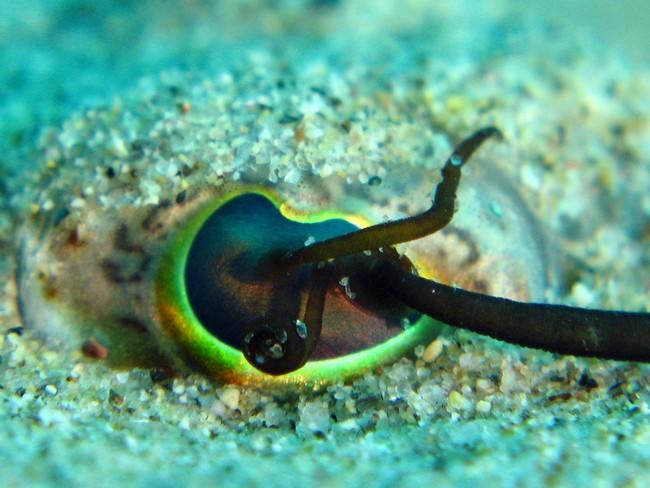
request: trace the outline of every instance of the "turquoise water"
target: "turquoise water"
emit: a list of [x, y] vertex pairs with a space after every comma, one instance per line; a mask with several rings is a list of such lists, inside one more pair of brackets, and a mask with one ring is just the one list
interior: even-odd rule
[[[642, 0], [575, 2], [462, 1], [458, 2], [333, 0], [212, 2], [208, 1], [0, 1], [0, 324], [4, 333], [0, 349], [0, 459], [7, 486], [145, 486], [216, 483], [220, 485], [411, 486], [426, 483], [535, 486], [562, 485], [643, 486], [649, 472], [649, 370], [645, 365], [559, 357], [444, 328], [437, 345], [343, 384], [290, 388], [232, 386], [194, 374], [173, 379], [140, 368], [117, 371], [81, 355], [70, 337], [119, 310], [147, 319], [150, 309], [137, 309], [130, 290], [112, 294], [100, 286], [95, 261], [110, 255], [111, 225], [120, 219], [130, 227], [147, 209], [219, 189], [225, 183], [263, 183], [278, 189], [292, 204], [312, 211], [324, 202], [377, 221], [413, 213], [429, 199], [431, 169], [440, 166], [455, 143], [481, 126], [496, 125], [506, 134], [506, 143], [488, 145], [465, 176], [455, 221], [466, 230], [440, 243], [428, 242], [410, 252], [436, 247], [449, 259], [435, 265], [439, 277], [463, 287], [487, 286], [490, 293], [590, 307], [646, 311], [650, 308], [650, 57], [647, 34], [650, 17]], [[80, 223], [75, 239], [43, 229], [72, 219]], [[102, 236], [81, 258], [60, 243], [78, 244], [93, 235]], [[471, 267], [461, 265], [470, 242], [481, 259]], [[168, 230], [185, 215], [172, 213], [157, 223]], [[48, 275], [62, 289], [78, 293], [47, 293]], [[139, 233], [132, 240], [145, 244], [150, 235]], [[91, 308], [80, 289], [94, 297]]]

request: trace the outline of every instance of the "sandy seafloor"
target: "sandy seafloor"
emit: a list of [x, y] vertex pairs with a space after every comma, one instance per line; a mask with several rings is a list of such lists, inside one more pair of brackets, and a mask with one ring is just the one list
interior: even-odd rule
[[[145, 370], [115, 371], [23, 326], [18, 310], [16, 236], [36, 218], [62, 205], [80, 220], [88, 209], [153, 205], [200, 185], [216, 185], [256, 170], [285, 185], [334, 174], [362, 186], [373, 178], [442, 163], [453, 143], [482, 125], [495, 124], [505, 132], [507, 143], [486, 147], [484, 157], [504, 173], [542, 225], [554, 259], [537, 259], [558, 277], [539, 292], [549, 300], [581, 306], [650, 311], [650, 73], [644, 2], [577, 2], [564, 12], [560, 2], [455, 2], [332, 0], [257, 2], [164, 1], [112, 2], [23, 0], [0, 2], [0, 284], [0, 477], [2, 486], [407, 486], [428, 483], [503, 486], [646, 486], [650, 475], [650, 366], [566, 357], [506, 345], [468, 333], [443, 329], [435, 359], [422, 351], [346, 384], [280, 393], [272, 389], [229, 386], [194, 375], [166, 379]], [[179, 172], [188, 161], [195, 161], [195, 172]], [[119, 177], [106, 179], [109, 165]]]

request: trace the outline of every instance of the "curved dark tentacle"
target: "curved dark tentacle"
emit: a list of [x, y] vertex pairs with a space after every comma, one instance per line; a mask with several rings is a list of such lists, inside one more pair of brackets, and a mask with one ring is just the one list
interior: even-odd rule
[[416, 276], [404, 270], [394, 262], [385, 259], [376, 262], [371, 273], [371, 279], [389, 289], [407, 305], [447, 324], [465, 329], [518, 345], [545, 350], [550, 352], [608, 359], [650, 362], [650, 313], [639, 313], [585, 309], [568, 306], [521, 302], [470, 292]]
[[286, 307], [281, 306], [273, 312], [271, 316], [263, 317], [249, 325], [245, 333], [244, 346], [244, 354], [249, 363], [259, 370], [272, 375], [282, 375], [298, 369], [305, 364], [311, 356], [317, 345], [321, 332], [326, 293], [331, 281], [332, 270], [330, 266], [319, 267], [315, 265], [312, 270], [311, 283], [303, 320], [295, 318], [297, 313], [282, 313]]
[[315, 349], [321, 334], [322, 324], [322, 318], [324, 310], [326, 294], [332, 280], [332, 267], [328, 265], [320, 267], [317, 264], [312, 272], [312, 281], [302, 323], [295, 322], [297, 329], [304, 327], [304, 331], [307, 335], [305, 339], [305, 355], [300, 367], [307, 361]]
[[[352, 265], [356, 273], [365, 278], [371, 293], [377, 292], [377, 297], [393, 297], [407, 306], [452, 326], [459, 327], [518, 345], [546, 350], [550, 352], [608, 359], [650, 362], [650, 313], [642, 313], [583, 309], [569, 306], [519, 302], [467, 291], [416, 276], [390, 246], [429, 235], [444, 227], [453, 217], [456, 194], [463, 165], [487, 138], [502, 136], [498, 129], [489, 126], [476, 132], [457, 147], [442, 168], [442, 181], [437, 185], [431, 209], [412, 217], [373, 226], [287, 253], [283, 257], [269, 256], [267, 262], [278, 276], [291, 276], [293, 266], [334, 259], [384, 247], [387, 252], [366, 254]], [[326, 292], [331, 282], [334, 265], [313, 266], [311, 286], [303, 322], [288, 320], [286, 314], [276, 313], [251, 325], [245, 353], [251, 364], [270, 374], [283, 374], [297, 369], [309, 359], [319, 339]], [[296, 325], [306, 325], [309, 333], [299, 342], [296, 338]], [[256, 363], [255, 358], [262, 354], [264, 361]], [[289, 335], [292, 341], [284, 340]]]
[[453, 217], [457, 190], [461, 175], [461, 169], [481, 144], [491, 137], [503, 138], [501, 133], [496, 127], [486, 127], [477, 131], [458, 145], [441, 170], [442, 180], [437, 186], [433, 202], [430, 209], [418, 215], [365, 228], [355, 232], [320, 242], [289, 252], [281, 258], [280, 264], [292, 266], [333, 259], [354, 254], [384, 246], [388, 246], [421, 238], [436, 232], [446, 226]]

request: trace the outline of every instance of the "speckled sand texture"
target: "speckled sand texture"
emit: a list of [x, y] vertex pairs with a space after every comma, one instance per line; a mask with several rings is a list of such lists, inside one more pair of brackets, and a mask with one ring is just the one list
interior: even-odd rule
[[[603, 21], [571, 27], [540, 11], [512, 6], [510, 2], [459, 2], [457, 7], [432, 7], [429, 2], [366, 1], [244, 2], [218, 7], [207, 1], [121, 4], [110, 2], [24, 2], [3, 9], [0, 79], [11, 89], [1, 91], [0, 232], [0, 469], [3, 486], [419, 486], [446, 483], [516, 486], [643, 486], [650, 475], [650, 366], [565, 357], [510, 346], [447, 327], [434, 343], [421, 346], [409, 357], [345, 384], [281, 391], [220, 384], [195, 375], [171, 378], [159, 370], [116, 371], [32, 330], [21, 322], [15, 275], [20, 268], [17, 237], [66, 208], [66, 218], [83, 221], [83, 217], [158, 205], [235, 181], [253, 181], [288, 187], [334, 175], [352, 189], [381, 181], [374, 198], [408, 199], [409, 188], [432, 188], [438, 169], [454, 143], [478, 127], [494, 124], [503, 130], [507, 142], [487, 146], [481, 157], [517, 191], [542, 228], [547, 254], [538, 286], [547, 300], [587, 307], [650, 311], [650, 69], [637, 58], [593, 31]], [[390, 183], [399, 174], [401, 196]], [[432, 182], [412, 180], [430, 172]]]

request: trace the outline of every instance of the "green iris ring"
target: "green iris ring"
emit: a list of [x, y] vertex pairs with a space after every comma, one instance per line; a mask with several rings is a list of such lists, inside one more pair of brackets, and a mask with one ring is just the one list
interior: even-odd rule
[[422, 317], [408, 329], [383, 343], [354, 353], [335, 358], [310, 361], [298, 370], [283, 376], [272, 376], [264, 374], [250, 365], [241, 351], [219, 340], [206, 330], [195, 315], [190, 304], [185, 285], [185, 268], [189, 252], [194, 238], [206, 220], [218, 209], [232, 199], [246, 193], [255, 193], [267, 198], [285, 217], [301, 223], [315, 223], [334, 218], [344, 219], [352, 223], [355, 219], [347, 215], [329, 211], [305, 215], [297, 214], [286, 207], [279, 196], [270, 189], [259, 186], [243, 186], [237, 190], [217, 198], [204, 205], [176, 232], [161, 258], [157, 272], [155, 291], [159, 322], [170, 346], [180, 353], [187, 363], [205, 372], [208, 376], [240, 384], [307, 384], [330, 383], [358, 376], [384, 363], [394, 361], [411, 352], [416, 345], [430, 342], [440, 333], [436, 322], [426, 316]]

